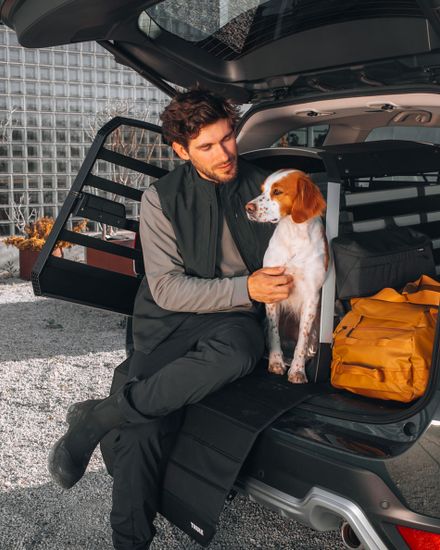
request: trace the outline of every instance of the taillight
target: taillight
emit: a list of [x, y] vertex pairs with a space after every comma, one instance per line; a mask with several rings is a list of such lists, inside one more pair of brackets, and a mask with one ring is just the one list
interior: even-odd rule
[[398, 525], [397, 528], [399, 532], [411, 550], [440, 550], [440, 534]]

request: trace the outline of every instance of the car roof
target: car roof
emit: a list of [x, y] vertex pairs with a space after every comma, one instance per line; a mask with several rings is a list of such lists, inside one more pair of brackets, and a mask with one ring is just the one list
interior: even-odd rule
[[15, 30], [20, 44], [29, 47], [46, 47], [83, 41], [96, 40], [113, 54], [117, 61], [129, 66], [171, 95], [176, 92], [171, 84], [187, 88], [197, 83], [242, 103], [258, 102], [262, 100], [317, 95], [334, 91], [360, 90], [370, 88], [383, 89], [398, 82], [425, 84], [435, 82], [440, 64], [440, 20], [430, 0], [290, 0], [221, 0], [200, 1], [196, 0], [94, 0], [3, 0], [0, 6], [0, 17], [4, 23]]

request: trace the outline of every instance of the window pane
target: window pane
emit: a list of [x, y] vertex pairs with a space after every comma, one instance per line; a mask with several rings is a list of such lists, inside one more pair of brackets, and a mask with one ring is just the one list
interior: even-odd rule
[[39, 69], [40, 75], [40, 79], [45, 80], [51, 80], [51, 72], [50, 68], [40, 66]]
[[37, 70], [35, 66], [33, 65], [26, 65], [25, 68], [26, 79], [36, 79], [37, 77]]
[[[232, 0], [220, 2], [216, 0], [205, 0], [203, 7], [198, 3], [189, 1], [184, 3], [169, 0], [146, 10], [145, 16], [140, 18], [140, 28], [149, 35], [152, 23], [148, 16], [159, 26], [173, 33], [186, 40], [196, 42], [207, 38], [215, 33], [234, 19], [247, 13], [249, 30], [256, 13], [256, 8], [265, 0]], [[272, 12], [275, 16], [276, 9], [272, 8]]]
[[38, 136], [37, 132], [32, 130], [28, 130], [26, 133], [27, 139], [29, 141], [36, 141], [38, 140]]
[[23, 72], [23, 67], [20, 65], [15, 65], [11, 64], [9, 67], [10, 77], [13, 78], [22, 78]]
[[10, 89], [12, 94], [21, 94], [23, 93], [24, 85], [22, 81], [20, 81], [12, 80], [10, 83]]
[[24, 161], [16, 161], [15, 159], [12, 163], [12, 169], [14, 173], [22, 173], [24, 172], [24, 168], [25, 166]]
[[289, 131], [279, 138], [271, 147], [291, 147], [295, 146], [314, 147], [322, 146], [329, 129], [329, 125], [316, 125]]
[[26, 98], [26, 107], [28, 110], [35, 111], [38, 109], [37, 104], [37, 100], [36, 98], [31, 96], [32, 95], [28, 95]]
[[25, 133], [21, 130], [14, 129], [12, 132], [12, 139], [16, 141], [23, 141], [24, 134]]
[[47, 98], [41, 98], [41, 110], [44, 111], [48, 112], [52, 111], [54, 106], [54, 102], [51, 99]]
[[432, 127], [418, 127], [388, 126], [373, 129], [367, 137], [366, 141], [393, 140], [402, 140], [419, 141], [440, 144], [440, 128]]
[[42, 170], [44, 174], [52, 173], [54, 172], [53, 167], [53, 163], [50, 161], [43, 161], [42, 164]]
[[[53, 143], [53, 138], [54, 132], [50, 130], [42, 130], [42, 141], [48, 143]], [[45, 148], [43, 148], [43, 156], [45, 156], [45, 151], [49, 150]]]
[[30, 189], [38, 189], [39, 187], [39, 181], [38, 177], [29, 177], [27, 181], [29, 190]]
[[22, 49], [14, 48], [10, 48], [9, 51], [9, 60], [13, 62], [17, 62], [21, 61], [22, 53]]
[[40, 63], [43, 64], [47, 65], [52, 64], [52, 52], [45, 50], [39, 50], [39, 53]]
[[64, 131], [56, 131], [56, 137], [57, 141], [62, 142], [66, 142], [66, 135]]
[[39, 162], [37, 161], [29, 161], [27, 162], [28, 172], [31, 173], [36, 173], [38, 172]]
[[43, 180], [43, 188], [47, 189], [48, 188], [53, 188], [56, 186], [54, 181], [52, 178], [48, 177], [44, 177]]
[[37, 61], [37, 51], [35, 50], [29, 49], [25, 49], [24, 52], [25, 57], [25, 61], [26, 63], [35, 64]]

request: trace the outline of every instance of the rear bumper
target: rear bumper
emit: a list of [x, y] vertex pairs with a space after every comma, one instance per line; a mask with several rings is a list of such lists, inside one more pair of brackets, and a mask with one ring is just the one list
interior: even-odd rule
[[[373, 458], [352, 454], [274, 429], [269, 429], [261, 435], [242, 469], [236, 484], [237, 489], [263, 505], [275, 510], [287, 518], [291, 518], [320, 531], [336, 529], [342, 521], [347, 521], [366, 549], [409, 550], [395, 526], [400, 525], [440, 534], [440, 519], [435, 501], [430, 496], [422, 510], [411, 506], [403, 496], [413, 487], [414, 480], [420, 483], [419, 476], [429, 477], [428, 469], [411, 468], [412, 475], [402, 475], [399, 480], [395, 474], [402, 461], [410, 460], [412, 466], [416, 466], [413, 453], [419, 446], [417, 441], [404, 455], [391, 458]], [[431, 492], [423, 492], [427, 497]]]
[[299, 499], [273, 488], [257, 480], [250, 478], [238, 480], [236, 487], [240, 492], [247, 494], [250, 498], [266, 507], [278, 512], [284, 517], [297, 521], [318, 531], [336, 530], [343, 520], [348, 522], [365, 548], [371, 550], [390, 550], [382, 540], [367, 517], [358, 505], [341, 496], [321, 488], [313, 487], [303, 498]]

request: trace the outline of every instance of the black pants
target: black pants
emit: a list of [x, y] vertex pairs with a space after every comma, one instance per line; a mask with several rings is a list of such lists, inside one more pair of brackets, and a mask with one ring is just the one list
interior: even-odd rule
[[203, 397], [251, 371], [262, 356], [264, 349], [264, 334], [260, 323], [254, 314], [236, 312], [194, 315], [189, 317], [168, 339], [149, 355], [135, 352], [130, 363], [129, 378], [137, 378], [125, 386], [124, 398], [121, 407], [128, 422], [120, 430], [115, 447], [113, 502], [111, 517], [114, 547], [118, 550], [145, 550], [154, 536], [153, 520], [158, 507], [161, 484], [167, 459], [174, 443], [182, 418], [182, 406], [200, 401]]

